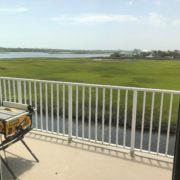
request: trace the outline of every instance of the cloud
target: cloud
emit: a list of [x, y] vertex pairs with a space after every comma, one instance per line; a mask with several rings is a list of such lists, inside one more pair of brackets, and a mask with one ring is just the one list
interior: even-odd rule
[[69, 16], [65, 15], [57, 17], [54, 17], [50, 19], [53, 21], [66, 22], [70, 23], [87, 24], [104, 23], [110, 23], [114, 22], [118, 23], [123, 22], [129, 22], [138, 21], [139, 19], [138, 17], [131, 15], [105, 15], [97, 14], [95, 15], [87, 15], [73, 16]]
[[155, 0], [155, 4], [159, 6], [162, 4], [162, 0]]
[[6, 12], [11, 13], [22, 12], [26, 12], [29, 10], [27, 8], [18, 6], [19, 7], [9, 8], [0, 8], [0, 12]]
[[180, 24], [180, 19], [174, 19], [176, 20], [172, 21], [172, 24], [175, 26], [179, 26]]
[[151, 12], [150, 14], [149, 12], [149, 20], [150, 24], [151, 24], [155, 26], [166, 26], [168, 22], [168, 18], [167, 18], [162, 15], [155, 12]]
[[133, 5], [134, 2], [131, 0], [132, 1], [128, 1], [127, 4], [129, 5]]

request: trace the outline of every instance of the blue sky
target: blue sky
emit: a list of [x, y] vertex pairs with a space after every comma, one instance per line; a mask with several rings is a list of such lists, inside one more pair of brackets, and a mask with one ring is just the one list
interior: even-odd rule
[[145, 49], [158, 49], [167, 50], [180, 49], [180, 0], [0, 0], [0, 47], [19, 47], [42, 48], [78, 49], [127, 49], [127, 50], [136, 48]]

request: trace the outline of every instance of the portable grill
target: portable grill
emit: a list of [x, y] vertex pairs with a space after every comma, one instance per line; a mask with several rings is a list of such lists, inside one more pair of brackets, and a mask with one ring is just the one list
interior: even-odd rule
[[2, 106], [0, 106], [0, 133], [3, 134], [5, 139], [13, 139], [17, 134], [21, 134], [22, 133], [28, 129], [30, 130], [32, 125], [32, 114], [34, 111], [34, 109], [30, 105], [15, 103], [4, 101]]
[[[0, 150], [6, 151], [4, 150], [14, 143], [18, 141], [21, 141], [38, 163], [39, 161], [36, 156], [35, 156], [31, 150], [24, 141], [23, 139], [25, 134], [32, 130], [32, 115], [35, 110], [31, 105], [16, 103], [7, 101], [3, 101], [1, 106], [0, 107], [0, 138], [1, 136]], [[9, 171], [14, 178], [15, 179], [17, 178], [9, 166], [3, 158], [1, 156], [1, 159], [3, 163]]]

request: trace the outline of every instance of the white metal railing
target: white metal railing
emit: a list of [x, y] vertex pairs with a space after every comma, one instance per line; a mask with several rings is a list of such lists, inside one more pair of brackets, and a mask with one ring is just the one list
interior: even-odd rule
[[33, 127], [37, 130], [45, 131], [49, 133], [55, 133], [66, 136], [71, 140], [73, 138], [81, 139], [87, 141], [92, 141], [97, 143], [129, 149], [132, 155], [136, 151], [140, 151], [169, 157], [173, 157], [173, 151], [175, 139], [174, 135], [178, 110], [178, 104], [180, 96], [180, 91], [153, 89], [139, 88], [116, 86], [110, 86], [93, 84], [75, 83], [28, 79], [0, 77], [0, 99], [1, 101], [5, 100], [22, 103], [26, 103], [35, 106], [38, 110], [33, 121]]

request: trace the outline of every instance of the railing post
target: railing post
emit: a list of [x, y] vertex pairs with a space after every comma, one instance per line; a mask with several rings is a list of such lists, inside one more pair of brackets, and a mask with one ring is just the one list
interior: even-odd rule
[[68, 88], [68, 143], [71, 143], [72, 141], [72, 85], [69, 85]]
[[134, 90], [133, 95], [133, 101], [132, 114], [132, 118], [131, 133], [131, 147], [130, 154], [133, 158], [134, 157], [134, 153], [135, 141], [136, 127], [136, 119], [137, 105], [137, 90]]
[[19, 80], [17, 81], [17, 85], [18, 99], [18, 103], [22, 103], [22, 90], [21, 81]]

